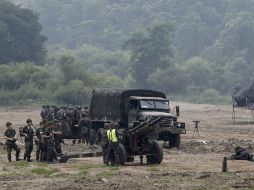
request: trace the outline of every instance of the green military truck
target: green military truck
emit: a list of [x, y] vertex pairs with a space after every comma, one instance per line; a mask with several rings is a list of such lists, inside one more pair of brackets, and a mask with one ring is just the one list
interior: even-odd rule
[[169, 141], [169, 147], [179, 147], [180, 143], [180, 134], [185, 133], [185, 123], [179, 122], [177, 120], [177, 116], [179, 116], [179, 107], [176, 107], [176, 114], [173, 114], [169, 106], [169, 100], [167, 100], [165, 94], [161, 92], [151, 90], [135, 89], [117, 89], [103, 88], [93, 90], [90, 108], [90, 119], [92, 123], [92, 128], [91, 130], [98, 134], [105, 122], [117, 122], [120, 126], [120, 130], [122, 135], [121, 144], [122, 156], [123, 154], [122, 164], [126, 161], [132, 161], [135, 155], [146, 155], [148, 161], [152, 164], [161, 162], [163, 158], [163, 151], [161, 146], [158, 142], [158, 140]]

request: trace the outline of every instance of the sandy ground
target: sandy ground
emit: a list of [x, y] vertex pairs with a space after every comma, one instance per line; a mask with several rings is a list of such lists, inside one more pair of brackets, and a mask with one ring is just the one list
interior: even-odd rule
[[[228, 172], [224, 173], [221, 172], [223, 157], [232, 155], [234, 147], [240, 145], [246, 148], [251, 152], [254, 152], [254, 145], [253, 141], [254, 133], [253, 126], [254, 120], [251, 113], [244, 110], [237, 110], [237, 124], [233, 125], [231, 121], [232, 113], [232, 108], [229, 106], [196, 104], [192, 104], [179, 102], [174, 102], [173, 105], [180, 105], [181, 112], [180, 121], [186, 122], [187, 134], [182, 135], [182, 142], [179, 150], [164, 148], [164, 158], [162, 164], [158, 165], [139, 165], [139, 159], [137, 158], [134, 163], [128, 163], [124, 166], [119, 167], [103, 166], [101, 158], [89, 158], [73, 159], [64, 164], [45, 164], [33, 162], [29, 164], [23, 161], [8, 163], [6, 156], [6, 151], [1, 148], [0, 161], [0, 189], [29, 189], [33, 190], [40, 189], [130, 189], [192, 189], [254, 189], [254, 162], [228, 160]], [[3, 136], [6, 121], [11, 121], [15, 129], [24, 125], [27, 118], [32, 118], [35, 124], [39, 124], [39, 107], [11, 107], [7, 108], [0, 108], [0, 130], [1, 134], [0, 143], [4, 143]], [[64, 150], [85, 150], [92, 148], [81, 145], [72, 146], [68, 140], [69, 145], [65, 145]], [[193, 133], [194, 129], [194, 125], [193, 120], [200, 120], [199, 133]], [[23, 145], [19, 138], [20, 147]]]

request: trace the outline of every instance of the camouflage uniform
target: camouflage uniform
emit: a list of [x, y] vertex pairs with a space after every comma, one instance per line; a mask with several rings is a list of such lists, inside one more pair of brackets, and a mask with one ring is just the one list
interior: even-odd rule
[[57, 122], [55, 120], [54, 128], [52, 130], [53, 135], [54, 139], [55, 149], [58, 154], [61, 154], [62, 153], [61, 144], [62, 141], [61, 136], [62, 133], [61, 128]]
[[78, 126], [80, 128], [81, 134], [82, 142], [88, 144], [90, 140], [89, 139], [89, 134], [91, 126], [92, 125], [90, 120], [87, 118], [82, 117], [79, 121]]
[[55, 149], [55, 145], [53, 136], [52, 131], [52, 130], [48, 128], [45, 130], [45, 134], [43, 136], [46, 147], [46, 158], [47, 162], [52, 162], [54, 159], [57, 160], [57, 154]]
[[45, 161], [45, 155], [43, 159], [43, 151], [45, 151], [44, 147], [43, 149], [44, 144], [43, 140], [42, 135], [45, 131], [44, 123], [41, 123], [40, 127], [37, 130], [36, 128], [36, 133], [35, 131], [38, 140], [34, 143], [36, 143], [37, 150], [36, 151], [36, 160], [39, 161]]
[[108, 159], [107, 155], [108, 145], [109, 141], [107, 135], [107, 131], [109, 128], [109, 124], [107, 123], [104, 124], [104, 129], [101, 130], [101, 145], [103, 156], [103, 163], [108, 164]]
[[[16, 152], [16, 161], [19, 161], [19, 157], [20, 149], [16, 143], [16, 140], [14, 139], [13, 140], [7, 139], [5, 144], [7, 148], [7, 153], [9, 163], [11, 160], [11, 152], [13, 148]], [[5, 131], [4, 136], [8, 138], [15, 138], [16, 134], [16, 131], [14, 129], [10, 128], [9, 128]], [[9, 125], [10, 123], [8, 122], [7, 124]]]
[[27, 160], [29, 163], [31, 160], [31, 153], [33, 149], [33, 142], [34, 130], [32, 129], [31, 120], [28, 119], [27, 121], [28, 125], [24, 127], [22, 131], [22, 135], [25, 136], [25, 147], [24, 160]]

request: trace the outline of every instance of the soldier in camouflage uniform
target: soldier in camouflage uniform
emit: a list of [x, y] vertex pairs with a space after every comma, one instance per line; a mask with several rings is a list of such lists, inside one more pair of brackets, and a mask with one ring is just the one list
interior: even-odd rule
[[34, 131], [32, 127], [33, 126], [32, 121], [31, 119], [27, 119], [27, 125], [23, 128], [22, 132], [22, 136], [26, 137], [25, 138], [25, 147], [24, 160], [28, 160], [26, 161], [31, 162], [31, 153], [33, 149], [33, 143]]
[[16, 152], [16, 161], [17, 161], [21, 160], [19, 158], [20, 149], [16, 143], [17, 138], [16, 136], [16, 132], [13, 128], [12, 130], [12, 123], [8, 122], [6, 124], [7, 129], [4, 134], [4, 138], [6, 139], [6, 144], [5, 142], [7, 149], [7, 151], [8, 161], [11, 162], [11, 152], [13, 148]]
[[108, 159], [107, 155], [108, 145], [109, 141], [107, 135], [107, 130], [109, 130], [109, 123], [105, 123], [104, 125], [104, 129], [101, 130], [101, 145], [103, 156], [103, 163], [108, 165]]
[[54, 138], [52, 131], [54, 126], [54, 123], [50, 122], [49, 122], [46, 129], [45, 128], [45, 132], [46, 133], [42, 134], [42, 137], [44, 141], [45, 146], [46, 160], [47, 162], [51, 162], [55, 160], [58, 160], [57, 155], [58, 157], [57, 151], [56, 153]]
[[40, 127], [36, 129], [36, 132], [35, 133], [37, 137], [37, 140], [35, 142], [37, 148], [36, 153], [36, 160], [39, 161], [44, 161], [46, 160], [45, 155], [44, 140], [43, 142], [42, 134], [45, 133], [45, 129], [46, 121], [45, 119], [40, 123]]
[[78, 126], [80, 129], [82, 142], [87, 144], [88, 145], [90, 140], [89, 138], [89, 134], [91, 126], [92, 125], [90, 120], [89, 118], [85, 118], [85, 116], [83, 113], [82, 116], [80, 117], [82, 117], [79, 121]]
[[54, 125], [52, 131], [52, 132], [54, 139], [55, 149], [58, 154], [62, 154], [61, 144], [63, 141], [61, 137], [62, 132], [61, 130], [61, 126], [60, 126], [58, 121], [56, 120], [54, 121]]

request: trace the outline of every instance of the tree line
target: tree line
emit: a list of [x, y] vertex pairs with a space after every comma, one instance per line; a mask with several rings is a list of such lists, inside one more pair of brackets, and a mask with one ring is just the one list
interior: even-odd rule
[[[72, 0], [68, 1], [54, 0], [31, 0], [29, 6], [24, 1], [12, 0], [16, 5], [20, 3], [20, 8], [35, 16], [29, 20], [35, 28], [33, 35], [37, 34], [35, 40], [27, 40], [44, 44], [44, 48], [39, 48], [36, 60], [27, 56], [21, 60], [0, 59], [1, 63], [22, 61], [30, 61], [48, 72], [51, 77], [64, 85], [73, 84], [63, 81], [59, 62], [65, 53], [80, 64], [89, 77], [87, 77], [88, 83], [81, 83], [85, 89], [96, 87], [96, 85], [103, 86], [106, 78], [115, 81], [115, 86], [128, 87], [150, 88], [166, 92], [171, 97], [177, 99], [186, 99], [191, 101], [216, 103], [225, 102], [225, 96], [229, 96], [233, 86], [241, 86], [251, 81], [253, 76], [254, 49], [252, 41], [254, 30], [253, 14], [254, 10], [254, 0], [163, 0], [159, 1], [145, 0], [120, 1], [104, 0]], [[4, 19], [0, 19], [0, 33], [6, 34], [7, 28]], [[9, 48], [28, 49], [19, 46], [23, 40], [19, 40], [17, 44]], [[57, 101], [55, 93], [51, 101]], [[21, 22], [26, 27], [29, 23]], [[1, 52], [0, 56], [9, 55]], [[13, 8], [12, 12], [20, 12]], [[1, 91], [7, 91], [2, 86]], [[53, 72], [57, 68], [57, 75]], [[80, 81], [86, 80], [81, 77]], [[31, 8], [31, 11], [25, 8]]]

